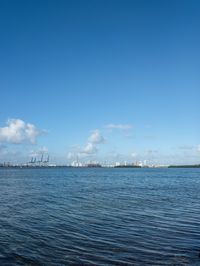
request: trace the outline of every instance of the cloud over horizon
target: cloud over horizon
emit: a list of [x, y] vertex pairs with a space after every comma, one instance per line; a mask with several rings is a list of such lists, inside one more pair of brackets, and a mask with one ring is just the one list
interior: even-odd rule
[[94, 130], [90, 136], [89, 136], [87, 144], [80, 150], [79, 154], [82, 155], [86, 156], [91, 155], [95, 155], [98, 151], [97, 145], [101, 144], [105, 142], [105, 138], [103, 137], [98, 129]]
[[88, 141], [89, 143], [96, 144], [100, 144], [104, 142], [105, 140], [105, 139], [101, 134], [99, 130], [97, 129], [98, 130], [94, 130], [92, 134], [89, 136]]
[[79, 146], [79, 145], [75, 147], [75, 151], [71, 152], [68, 152], [68, 156], [67, 154], [68, 159], [74, 159], [78, 156], [79, 157], [86, 157], [96, 155], [98, 152], [98, 147], [99, 145], [104, 143], [105, 142], [105, 138], [102, 135], [99, 129], [95, 129], [97, 130], [92, 131], [91, 135], [88, 138], [88, 140], [86, 144], [82, 147]]
[[81, 154], [88, 155], [93, 155], [97, 153], [98, 149], [97, 148], [93, 143], [89, 142], [88, 142], [80, 152]]
[[44, 131], [39, 129], [34, 125], [29, 123], [27, 123], [20, 119], [8, 119], [5, 127], [1, 127], [0, 130], [0, 143], [4, 143], [17, 144], [27, 143], [36, 144], [37, 142], [37, 138], [44, 133]]

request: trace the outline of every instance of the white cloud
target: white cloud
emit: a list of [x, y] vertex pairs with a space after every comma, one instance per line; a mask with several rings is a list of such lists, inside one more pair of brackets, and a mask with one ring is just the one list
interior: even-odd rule
[[80, 148], [79, 155], [80, 156], [87, 156], [96, 154], [98, 151], [97, 145], [104, 143], [105, 139], [104, 138], [101, 134], [99, 130], [97, 129], [98, 130], [94, 130], [90, 136], [89, 136], [87, 144], [81, 149]]
[[130, 124], [109, 124], [105, 126], [105, 128], [110, 129], [117, 129], [124, 130], [128, 130], [132, 129], [132, 125]]
[[197, 147], [197, 151], [200, 152], [200, 143]]
[[80, 153], [87, 155], [92, 155], [97, 153], [98, 149], [97, 148], [93, 143], [90, 142], [89, 141], [81, 151]]
[[104, 142], [105, 140], [103, 136], [101, 135], [99, 130], [97, 130], [93, 131], [93, 132], [88, 139], [88, 142], [94, 144], [99, 144]]
[[72, 159], [78, 157], [82, 157], [82, 158], [94, 155], [96, 155], [98, 151], [98, 146], [103, 143], [104, 143], [105, 139], [101, 134], [99, 130], [98, 129], [91, 132], [93, 133], [88, 137], [88, 140], [86, 144], [82, 147], [81, 147], [78, 145], [73, 146], [72, 149], [73, 147], [72, 151], [68, 152], [67, 158], [70, 159]]
[[9, 119], [6, 124], [7, 124], [7, 126], [0, 128], [0, 143], [8, 143], [17, 144], [24, 143], [28, 142], [34, 144], [37, 142], [37, 137], [41, 135], [45, 131], [40, 130], [34, 125], [29, 123], [25, 123], [23, 120], [19, 119]]

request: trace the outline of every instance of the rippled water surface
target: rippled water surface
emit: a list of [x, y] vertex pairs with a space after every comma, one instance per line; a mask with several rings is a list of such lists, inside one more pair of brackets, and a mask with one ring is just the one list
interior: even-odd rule
[[84, 265], [200, 265], [200, 259], [198, 255], [200, 251], [200, 169], [73, 169], [62, 168], [58, 169], [0, 169], [0, 265]]

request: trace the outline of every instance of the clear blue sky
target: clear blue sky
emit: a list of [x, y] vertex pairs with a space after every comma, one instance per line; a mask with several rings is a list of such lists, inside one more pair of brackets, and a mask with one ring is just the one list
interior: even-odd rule
[[[161, 1], [152, 0], [122, 1], [113, 0], [67, 1], [21, 1], [1, 0], [0, 5], [0, 124], [0, 160], [25, 160], [31, 153], [43, 149], [48, 150], [54, 161], [63, 162], [70, 160], [78, 153], [82, 159], [121, 160], [153, 160], [160, 163], [200, 163], [200, 125], [199, 121], [200, 109], [199, 101], [200, 93], [200, 1], [171, 0]], [[33, 124], [37, 129], [46, 130], [40, 135], [37, 131], [30, 142], [30, 135], [25, 135], [27, 123]], [[17, 120], [24, 120], [24, 125], [15, 128]], [[90, 136], [94, 137], [91, 141]]]

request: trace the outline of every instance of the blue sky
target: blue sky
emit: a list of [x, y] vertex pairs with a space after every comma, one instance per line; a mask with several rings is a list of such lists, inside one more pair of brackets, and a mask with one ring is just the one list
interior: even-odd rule
[[43, 150], [49, 153], [53, 161], [62, 163], [73, 160], [78, 155], [83, 160], [142, 160], [146, 159], [159, 163], [200, 163], [199, 115], [200, 77], [199, 73], [200, 65], [200, 2], [185, 0], [158, 1], [154, 0], [132, 1], [99, 1], [12, 1], [0, 1], [0, 92], [0, 160], [25, 161], [34, 154], [39, 154]]

